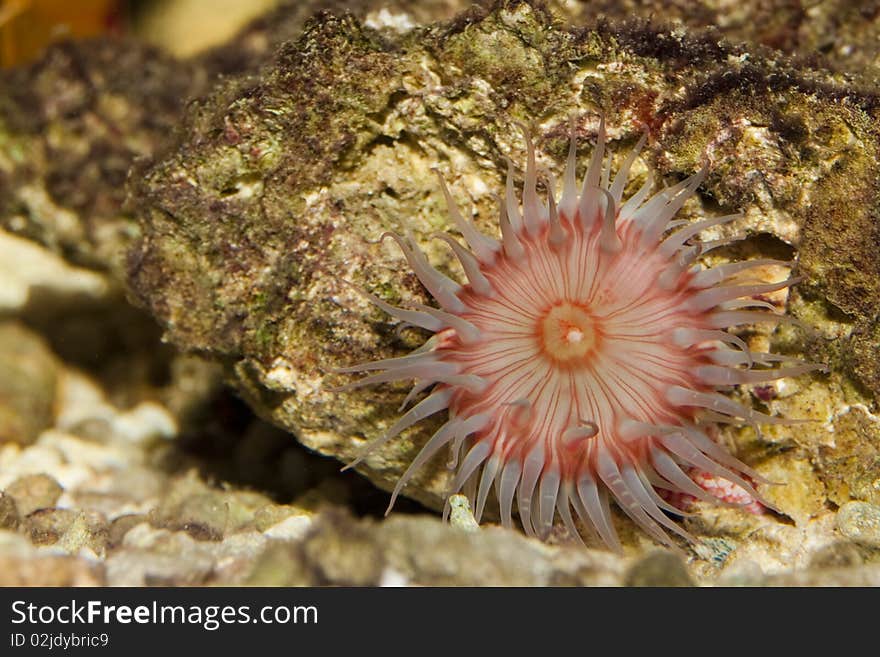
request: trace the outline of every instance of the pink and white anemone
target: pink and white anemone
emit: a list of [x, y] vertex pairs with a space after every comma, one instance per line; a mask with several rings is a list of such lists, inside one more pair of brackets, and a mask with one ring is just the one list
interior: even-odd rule
[[784, 356], [753, 352], [728, 327], [790, 319], [756, 296], [793, 286], [796, 277], [774, 283], [729, 284], [732, 276], [769, 264], [792, 265], [762, 258], [704, 268], [696, 262], [702, 254], [736, 240], [691, 241], [704, 230], [734, 221], [736, 214], [689, 223], [673, 219], [707, 175], [707, 168], [652, 195], [651, 176], [625, 203], [623, 197], [631, 168], [646, 140], [643, 136], [612, 178], [602, 119], [594, 152], [579, 191], [576, 182], [576, 141], [573, 128], [560, 199], [550, 175], [546, 201], [538, 195], [535, 151], [530, 140], [521, 205], [516, 196], [512, 164], [508, 169], [505, 195], [500, 201], [500, 240], [483, 234], [460, 213], [441, 177], [450, 215], [467, 246], [449, 234], [441, 234], [461, 264], [469, 282], [461, 284], [433, 269], [411, 234], [385, 233], [396, 241], [414, 272], [439, 305], [396, 308], [367, 293], [363, 294], [395, 319], [435, 333], [425, 344], [409, 355], [342, 368], [337, 372], [379, 371], [344, 387], [352, 388], [408, 379], [416, 381], [407, 403], [429, 388], [430, 393], [405, 413], [384, 435], [368, 444], [355, 463], [426, 417], [448, 410], [448, 419], [426, 443], [396, 484], [389, 508], [413, 474], [442, 448], [450, 445], [455, 472], [449, 493], [466, 492], [479, 521], [494, 484], [503, 525], [511, 526], [514, 500], [525, 533], [545, 538], [557, 515], [573, 536], [578, 536], [571, 510], [612, 549], [621, 550], [609, 507], [610, 498], [656, 541], [672, 544], [666, 529], [690, 540], [694, 539], [666, 514], [686, 515], [659, 494], [672, 492], [720, 502], [685, 474], [693, 467], [738, 485], [754, 499], [762, 499], [751, 483], [766, 480], [707, 436], [705, 422], [758, 425], [798, 422], [764, 414], [720, 392], [735, 386], [800, 375], [822, 367]]

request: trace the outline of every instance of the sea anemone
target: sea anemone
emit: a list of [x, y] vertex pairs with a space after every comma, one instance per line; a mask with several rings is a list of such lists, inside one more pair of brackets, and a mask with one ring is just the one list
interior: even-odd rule
[[570, 509], [612, 549], [621, 549], [610, 512], [610, 498], [656, 541], [673, 544], [666, 530], [694, 539], [666, 514], [685, 515], [667, 501], [664, 490], [718, 502], [687, 474], [693, 467], [730, 481], [761, 500], [752, 483], [763, 478], [713, 440], [706, 430], [716, 423], [759, 425], [797, 422], [767, 415], [722, 394], [731, 387], [799, 375], [820, 368], [786, 356], [754, 352], [727, 328], [762, 322], [792, 321], [759, 296], [794, 285], [796, 277], [773, 283], [730, 284], [731, 278], [760, 266], [793, 264], [763, 258], [704, 267], [696, 263], [704, 253], [735, 240], [693, 241], [702, 231], [736, 220], [736, 214], [692, 222], [673, 220], [707, 175], [708, 167], [652, 195], [652, 177], [624, 202], [623, 195], [633, 165], [647, 137], [643, 136], [612, 178], [603, 118], [591, 160], [578, 192], [574, 122], [559, 202], [552, 175], [545, 173], [546, 203], [539, 195], [535, 151], [526, 131], [527, 157], [521, 205], [515, 193], [513, 165], [509, 165], [500, 210], [500, 240], [484, 235], [458, 210], [441, 176], [440, 182], [452, 220], [468, 246], [446, 233], [435, 236], [448, 244], [469, 279], [462, 285], [432, 268], [410, 231], [382, 235], [396, 241], [415, 274], [439, 305], [396, 308], [363, 291], [372, 302], [397, 320], [435, 333], [410, 355], [338, 369], [342, 373], [378, 371], [344, 387], [348, 389], [399, 380], [416, 381], [404, 404], [430, 388], [430, 393], [403, 415], [384, 435], [368, 444], [355, 463], [424, 418], [448, 409], [448, 419], [429, 439], [396, 484], [389, 508], [414, 472], [445, 446], [451, 446], [452, 492], [465, 491], [479, 521], [494, 483], [503, 525], [511, 526], [514, 500], [525, 533], [546, 538], [557, 514], [572, 535], [578, 536]]

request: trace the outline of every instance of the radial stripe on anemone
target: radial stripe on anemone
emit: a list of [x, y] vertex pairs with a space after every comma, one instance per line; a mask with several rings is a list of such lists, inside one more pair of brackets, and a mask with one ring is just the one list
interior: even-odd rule
[[527, 159], [521, 204], [515, 193], [512, 164], [508, 168], [505, 193], [500, 196], [500, 239], [483, 234], [457, 208], [441, 176], [440, 183], [452, 220], [466, 244], [449, 234], [436, 235], [451, 247], [468, 280], [462, 285], [433, 268], [411, 234], [388, 233], [439, 307], [420, 305], [397, 309], [365, 291], [370, 301], [401, 322], [434, 332], [424, 345], [409, 355], [342, 368], [337, 373], [376, 372], [347, 385], [346, 389], [401, 380], [416, 381], [405, 405], [428, 390], [384, 435], [368, 444], [353, 464], [428, 416], [446, 411], [449, 417], [425, 444], [396, 484], [389, 509], [414, 472], [445, 447], [451, 447], [452, 493], [465, 491], [479, 520], [494, 486], [503, 524], [511, 527], [514, 502], [525, 533], [546, 538], [557, 516], [575, 537], [574, 513], [612, 549], [621, 550], [610, 512], [611, 499], [657, 542], [672, 544], [668, 531], [694, 540], [669, 514], [685, 515], [664, 499], [663, 490], [717, 502], [687, 474], [692, 467], [733, 482], [761, 500], [751, 482], [765, 480], [709, 437], [705, 429], [717, 422], [754, 425], [798, 422], [766, 415], [723, 394], [729, 387], [800, 375], [822, 367], [784, 356], [753, 352], [729, 327], [790, 319], [755, 297], [794, 285], [796, 277], [774, 283], [731, 284], [731, 278], [761, 265], [790, 263], [760, 258], [705, 268], [696, 262], [701, 255], [732, 240], [694, 241], [701, 231], [733, 221], [739, 214], [691, 222], [676, 221], [674, 217], [706, 177], [707, 168], [652, 195], [651, 177], [628, 199], [622, 198], [631, 168], [646, 140], [642, 138], [612, 177], [603, 118], [589, 165], [579, 189], [576, 180], [576, 142], [574, 126], [559, 200], [549, 173], [546, 200], [537, 192], [538, 172], [533, 144], [527, 135]]

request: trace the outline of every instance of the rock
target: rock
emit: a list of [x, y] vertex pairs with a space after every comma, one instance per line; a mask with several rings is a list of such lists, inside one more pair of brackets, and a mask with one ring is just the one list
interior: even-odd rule
[[263, 534], [269, 538], [285, 540], [298, 540], [306, 535], [312, 524], [312, 516], [305, 514], [300, 515], [290, 515], [283, 520], [263, 530]]
[[4, 492], [0, 492], [0, 530], [14, 530], [19, 526], [20, 518], [14, 499], [8, 494]]
[[678, 555], [668, 551], [653, 551], [632, 565], [626, 573], [624, 581], [626, 586], [634, 587], [687, 587], [695, 585], [682, 560]]
[[[695, 32], [708, 28], [713, 32], [735, 42], [750, 42], [758, 48], [763, 46], [791, 54], [807, 56], [837, 70], [876, 76], [879, 72], [877, 36], [880, 31], [880, 15], [864, 3], [853, 3], [848, 0], [831, 0], [813, 5], [787, 0], [744, 0], [734, 3], [717, 0], [696, 0], [689, 2], [674, 0], [600, 0], [588, 3], [574, 3], [563, 0], [550, 0], [549, 5], [574, 25], [590, 24], [597, 20], [631, 21], [635, 18], [673, 24]], [[652, 44], [658, 48], [664, 45]]]
[[193, 585], [206, 584], [214, 567], [214, 561], [209, 552], [199, 549], [199, 543], [185, 533], [151, 529], [147, 524], [140, 524], [128, 532], [123, 541], [123, 549], [115, 551], [107, 560], [106, 569], [108, 580], [111, 584], [121, 586]]
[[126, 247], [139, 230], [123, 207], [127, 171], [134, 157], [151, 154], [172, 132], [183, 101], [194, 89], [195, 75], [191, 68], [134, 42], [98, 39], [80, 44], [67, 43], [50, 47], [41, 60], [27, 67], [10, 69], [0, 77], [0, 225], [11, 232], [34, 239], [77, 262], [109, 271], [121, 271]]
[[834, 419], [833, 443], [819, 448], [819, 474], [827, 490], [828, 499], [841, 507], [853, 498], [880, 506], [880, 419], [869, 411], [868, 407], [861, 405], [852, 405]]
[[318, 518], [312, 531], [305, 540], [302, 549], [303, 558], [308, 562], [318, 582], [325, 584], [356, 586], [374, 586], [378, 583], [385, 566], [386, 554], [375, 538], [369, 527], [363, 524], [351, 521], [347, 516], [337, 513], [330, 513]]
[[795, 570], [824, 569], [823, 563], [834, 561], [831, 557], [835, 552], [834, 545], [840, 542], [840, 537], [835, 531], [835, 514], [825, 512], [801, 527], [782, 523], [766, 518], [758, 525], [753, 525], [747, 533], [730, 536], [727, 550], [723, 557], [709, 563], [715, 567], [711, 570], [701, 566], [700, 562], [694, 562], [690, 565], [702, 581], [732, 582], [738, 585], [756, 585], [768, 578]]
[[[877, 507], [878, 417], [876, 182], [873, 175], [878, 110], [869, 45], [847, 54], [846, 47], [878, 26], [873, 18], [827, 30], [828, 57], [794, 60], [753, 42], [774, 43], [791, 54], [818, 38], [832, 2], [789, 26], [787, 5], [701, 1], [697, 12], [671, 1], [591, 3], [589, 25], [565, 26], [540, 4], [509, 0], [425, 26], [462, 2], [289, 1], [216, 50], [182, 63], [130, 42], [59, 45], [29, 69], [0, 73], [0, 146], [0, 224], [102, 273], [88, 275], [0, 233], [0, 279], [16, 283], [0, 291], [0, 306], [51, 344], [57, 387], [52, 403], [36, 398], [52, 386], [42, 382], [27, 393], [40, 408], [26, 437], [0, 447], [0, 584], [213, 585], [732, 585], [877, 584], [876, 548], [852, 504]], [[689, 560], [660, 551], [616, 511], [626, 557], [581, 547], [559, 526], [544, 544], [492, 525], [490, 516], [478, 530], [463, 498], [453, 500], [450, 527], [403, 499], [388, 520], [378, 520], [388, 499], [363, 480], [309, 454], [290, 437], [259, 422], [229, 393], [217, 392], [228, 377], [256, 411], [313, 448], [345, 462], [396, 419], [403, 387], [339, 393], [331, 388], [351, 379], [327, 374], [335, 366], [406, 352], [424, 337], [396, 326], [339, 282], [348, 279], [391, 302], [425, 301], [425, 294], [393, 248], [374, 242], [385, 229], [411, 224], [433, 263], [457, 277], [451, 258], [428, 237], [450, 223], [430, 167], [438, 164], [464, 211], [474, 206], [481, 229], [497, 231], [491, 191], [501, 188], [505, 155], [522, 162], [524, 148], [515, 120], [529, 122], [540, 160], [556, 173], [565, 154], [568, 117], [575, 114], [585, 152], [603, 112], [617, 156], [647, 128], [650, 146], [636, 168], [673, 184], [709, 158], [713, 171], [685, 219], [743, 208], [749, 239], [729, 256], [794, 258], [807, 280], [787, 298], [789, 311], [815, 330], [744, 331], [750, 344], [829, 363], [831, 375], [731, 392], [736, 399], [778, 416], [816, 420], [806, 425], [720, 430], [716, 438], [782, 487], [758, 486], [788, 517], [696, 504], [685, 524], [700, 542], [680, 545]], [[431, 430], [427, 424], [373, 454], [361, 469], [388, 489]], [[439, 510], [448, 480], [440, 457], [404, 491]], [[596, 6], [613, 16], [658, 10], [690, 27], [599, 20]], [[118, 287], [122, 276], [162, 325], [125, 306]], [[741, 46], [692, 28], [717, 21]], [[163, 330], [171, 343], [202, 355], [179, 357], [157, 347]], [[548, 5], [569, 19], [586, 5], [552, 0]], [[305, 19], [311, 8], [330, 4], [355, 8]], [[128, 175], [130, 204], [118, 182]], [[7, 348], [13, 374], [22, 363]]]
[[87, 300], [93, 301], [106, 297], [110, 288], [106, 277], [96, 272], [71, 265], [56, 253], [51, 252], [32, 241], [0, 230], [0, 250], [3, 254], [0, 264], [0, 278], [5, 283], [0, 290], [0, 310], [5, 314], [19, 314], [26, 315], [38, 299], [50, 300], [54, 310], [64, 309]]
[[280, 541], [270, 541], [264, 550], [255, 561], [254, 565], [246, 580], [246, 584], [252, 586], [307, 586], [312, 585], [312, 579], [304, 564], [300, 551]]
[[817, 570], [824, 569], [856, 568], [862, 564], [863, 560], [859, 548], [847, 541], [838, 541], [827, 546], [815, 552], [812, 556], [809, 563], [810, 568]]
[[768, 501], [799, 525], [805, 524], [825, 510], [826, 491], [821, 481], [817, 476], [811, 463], [802, 455], [794, 453], [779, 455], [761, 469], [761, 474], [770, 481], [783, 483], [785, 485], [770, 485], [762, 487], [762, 493]]
[[292, 527], [298, 522], [310, 518], [312, 514], [309, 512], [304, 512], [302, 508], [293, 506], [271, 504], [260, 507], [254, 514], [254, 522], [258, 531], [264, 532], [283, 524], [290, 519], [294, 519]]
[[[348, 15], [320, 14], [297, 41], [285, 44], [259, 77], [231, 78], [187, 112], [179, 140], [159, 157], [143, 162], [132, 179], [132, 196], [144, 235], [131, 254], [129, 280], [133, 291], [166, 328], [169, 339], [182, 348], [208, 352], [227, 363], [235, 385], [257, 413], [289, 431], [310, 448], [349, 462], [369, 439], [382, 435], [396, 419], [405, 388], [389, 385], [344, 393], [332, 388], [351, 379], [327, 374], [332, 367], [406, 353], [424, 338], [415, 331], [402, 331], [339, 281], [347, 279], [392, 303], [425, 302], [426, 295], [396, 251], [374, 239], [406, 220], [436, 267], [455, 275], [450, 255], [428, 240], [430, 233], [451, 225], [431, 167], [439, 165], [461, 205], [475, 207], [479, 226], [496, 233], [491, 190], [501, 189], [505, 155], [521, 162], [523, 145], [516, 120], [541, 121], [535, 139], [541, 158], [557, 172], [566, 151], [569, 115], [576, 114], [584, 142], [595, 133], [600, 110], [607, 118], [614, 149], [625, 150], [645, 125], [652, 132], [645, 165], [671, 182], [697, 169], [704, 153], [709, 153], [713, 169], [704, 194], [723, 210], [744, 209], [743, 225], [754, 237], [741, 248], [746, 255], [791, 258], [795, 252], [806, 280], [792, 296], [790, 311], [841, 339], [836, 343], [784, 329], [772, 336], [778, 350], [832, 363], [831, 396], [808, 385], [767, 403], [791, 417], [828, 418], [847, 402], [841, 392], [858, 372], [871, 372], [876, 355], [858, 348], [856, 339], [880, 301], [880, 268], [874, 255], [880, 240], [871, 210], [879, 199], [873, 176], [876, 100], [871, 91], [773, 53], [645, 24], [573, 30], [562, 27], [542, 6], [511, 0], [440, 23], [399, 33], [373, 30]], [[426, 422], [372, 453], [359, 468], [377, 484], [389, 489], [437, 424]], [[761, 442], [747, 431], [725, 433], [752, 462], [784, 470], [782, 451], [768, 452], [767, 442], [791, 446], [799, 432], [775, 426]], [[439, 459], [418, 473], [405, 493], [433, 508], [441, 509], [448, 476]], [[811, 452], [805, 447], [791, 463], [800, 463], [809, 508], [791, 511], [802, 522], [822, 506], [822, 484], [809, 475]], [[754, 339], [770, 343], [766, 331]], [[575, 97], [558, 92], [578, 88]], [[834, 307], [849, 315], [829, 315]]]
[[773, 587], [789, 586], [794, 587], [866, 587], [874, 588], [880, 585], [880, 566], [876, 564], [854, 568], [823, 569], [809, 570], [796, 570], [768, 577], [763, 581], [762, 585]]
[[479, 530], [479, 526], [475, 519], [466, 496], [458, 494], [451, 496], [449, 500], [450, 512], [449, 518], [451, 526], [467, 531], [475, 531]]
[[448, 526], [433, 518], [425, 517], [396, 516], [380, 523], [354, 519], [338, 510], [328, 510], [316, 517], [311, 532], [299, 543], [270, 542], [256, 562], [248, 580], [249, 584], [270, 585], [375, 585], [490, 586], [592, 585], [607, 586], [620, 584], [625, 560], [603, 551], [582, 550], [569, 546], [548, 546], [509, 530], [491, 528], [475, 533]]
[[752, 561], [743, 560], [734, 566], [725, 569], [719, 576], [717, 580], [718, 585], [727, 587], [740, 586], [754, 587], [759, 585], [766, 579], [760, 565]]
[[27, 516], [40, 509], [49, 509], [54, 506], [63, 491], [63, 489], [53, 477], [43, 474], [21, 476], [6, 487], [5, 493], [11, 497], [15, 502], [18, 512], [22, 516]]
[[105, 585], [103, 565], [77, 557], [40, 554], [34, 549], [17, 554], [9, 554], [0, 546], [0, 586], [9, 587], [68, 587], [101, 586]]
[[257, 532], [245, 532], [230, 536], [221, 541], [209, 542], [195, 539], [183, 531], [174, 532], [164, 529], [156, 529], [143, 522], [126, 532], [122, 546], [107, 558], [107, 580], [112, 585], [137, 586], [215, 584], [240, 584], [250, 571], [255, 558], [264, 551], [268, 539]]
[[52, 424], [57, 385], [58, 367], [56, 359], [40, 337], [16, 322], [0, 322], [0, 443], [11, 442], [30, 444], [36, 439], [40, 432]]
[[87, 550], [96, 555], [104, 556], [110, 541], [110, 528], [105, 517], [101, 514], [96, 512], [79, 512], [55, 545], [71, 554], [79, 554], [82, 550]]
[[[126, 205], [125, 179], [134, 160], [161, 151], [171, 136], [187, 100], [209, 90], [218, 76], [257, 71], [286, 40], [298, 37], [306, 20], [321, 9], [350, 7], [378, 26], [398, 20], [409, 26], [413, 21], [451, 17], [456, 9], [468, 6], [461, 0], [433, 0], [415, 5], [402, 1], [400, 10], [381, 0], [284, 0], [273, 10], [251, 22], [225, 44], [186, 60], [176, 59], [133, 39], [117, 38], [65, 43], [49, 47], [40, 61], [0, 73], [0, 225], [10, 232], [34, 240], [74, 262], [110, 274], [105, 282], [114, 287], [120, 283], [127, 245], [138, 236], [138, 227]], [[174, 14], [166, 9], [152, 14], [160, 23]], [[143, 27], [151, 38], [162, 30]], [[215, 7], [200, 9], [217, 15]], [[254, 15], [252, 6], [245, 13]]]
[[[166, 371], [176, 366], [176, 360], [192, 362], [196, 357], [175, 358], [169, 345], [159, 345], [160, 331], [149, 316], [128, 304], [118, 286], [107, 275], [67, 264], [58, 256], [29, 241], [0, 230], [0, 281], [0, 314], [16, 316], [18, 321], [0, 321], [0, 441], [9, 440], [9, 435], [20, 432], [24, 421], [26, 441], [33, 440], [36, 428], [29, 425], [42, 421], [56, 392], [58, 359], [98, 375], [105, 380], [120, 405], [133, 405], [142, 400], [156, 382], [170, 378]], [[23, 403], [34, 404], [23, 417], [18, 405]], [[217, 386], [217, 378], [208, 376], [205, 383]]]
[[584, 550], [573, 544], [550, 547], [522, 536], [518, 532], [494, 527], [486, 528], [477, 533], [446, 526], [429, 518], [408, 517], [392, 517], [379, 528], [379, 535], [388, 566], [412, 584], [432, 585], [501, 586], [619, 586], [626, 560], [602, 550]]
[[272, 502], [264, 496], [246, 491], [222, 491], [208, 486], [192, 471], [187, 475], [176, 480], [159, 505], [152, 513], [151, 522], [155, 527], [184, 531], [197, 540], [220, 540], [225, 536], [253, 526], [256, 512]]
[[868, 547], [880, 549], [880, 506], [854, 501], [846, 504], [839, 509], [837, 516], [837, 526], [842, 534], [856, 543]]
[[112, 549], [120, 546], [127, 532], [137, 525], [148, 522], [148, 518], [144, 515], [140, 514], [126, 514], [120, 516], [113, 520], [109, 527], [108, 534], [108, 548]]
[[31, 541], [36, 545], [53, 545], [69, 530], [79, 515], [72, 509], [42, 508], [26, 516], [23, 527], [24, 531], [29, 535]]

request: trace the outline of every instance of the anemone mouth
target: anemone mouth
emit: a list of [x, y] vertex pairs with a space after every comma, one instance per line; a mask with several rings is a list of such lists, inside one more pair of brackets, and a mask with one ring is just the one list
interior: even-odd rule
[[544, 354], [557, 364], [582, 365], [598, 346], [600, 329], [597, 321], [584, 306], [564, 301], [551, 307], [539, 322], [537, 331]]
[[795, 376], [822, 368], [787, 357], [751, 352], [742, 340], [725, 330], [731, 326], [787, 319], [755, 296], [792, 286], [798, 279], [729, 285], [733, 276], [777, 261], [753, 260], [704, 268], [695, 263], [701, 254], [726, 242], [692, 242], [701, 231], [737, 219], [737, 214], [689, 223], [672, 221], [706, 176], [705, 167], [685, 180], [651, 195], [652, 179], [622, 203], [629, 172], [646, 138], [628, 155], [614, 177], [605, 158], [604, 118], [582, 186], [577, 190], [574, 127], [559, 202], [550, 184], [546, 203], [538, 197], [535, 151], [529, 139], [521, 206], [514, 190], [512, 164], [500, 208], [500, 240], [484, 235], [459, 212], [441, 176], [440, 182], [451, 216], [468, 246], [446, 234], [440, 235], [457, 256], [469, 281], [462, 286], [431, 267], [412, 235], [386, 234], [398, 243], [405, 258], [440, 307], [395, 308], [367, 292], [366, 298], [399, 320], [435, 332], [435, 336], [411, 355], [344, 368], [340, 372], [376, 371], [344, 389], [412, 378], [416, 382], [404, 405], [431, 389], [382, 436], [369, 443], [355, 463], [428, 416], [448, 409], [448, 419], [426, 443], [397, 483], [388, 509], [416, 470], [447, 445], [451, 452], [451, 493], [465, 490], [479, 520], [493, 485], [504, 525], [511, 526], [514, 503], [526, 533], [546, 537], [557, 517], [578, 538], [572, 511], [612, 549], [621, 549], [610, 514], [610, 499], [657, 541], [672, 545], [668, 532], [693, 540], [668, 514], [684, 514], [665, 500], [663, 493], [715, 500], [686, 473], [693, 467], [737, 485], [754, 498], [762, 499], [750, 481], [763, 478], [712, 440], [698, 416], [717, 422], [754, 425], [796, 422], [765, 415], [718, 392], [718, 388]]

